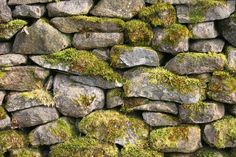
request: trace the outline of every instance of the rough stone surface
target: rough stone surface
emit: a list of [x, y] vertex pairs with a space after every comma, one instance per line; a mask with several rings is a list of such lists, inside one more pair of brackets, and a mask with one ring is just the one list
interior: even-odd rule
[[13, 11], [13, 17], [26, 17], [39, 18], [43, 16], [45, 14], [46, 10], [45, 6], [41, 5], [19, 5], [18, 7], [17, 5]]
[[124, 104], [123, 95], [124, 95], [122, 89], [120, 88], [117, 88], [109, 90], [106, 94], [106, 107], [108, 108], [112, 108], [123, 105]]
[[0, 42], [0, 54], [6, 54], [11, 52], [11, 43], [7, 42]]
[[192, 33], [192, 37], [190, 38], [195, 39], [207, 39], [216, 38], [218, 35], [218, 33], [215, 27], [216, 27], [214, 22], [206, 22], [204, 23], [190, 24], [188, 28], [189, 28], [190, 32]]
[[94, 54], [99, 58], [105, 61], [109, 61], [110, 60], [110, 56], [109, 53], [110, 55], [110, 50], [106, 48], [101, 48], [99, 49], [95, 49], [91, 52]]
[[0, 91], [0, 106], [1, 106], [5, 97], [6, 93], [5, 91]]
[[23, 55], [17, 54], [3, 54], [5, 55], [0, 55], [0, 66], [13, 66], [25, 64], [27, 63], [27, 57]]
[[10, 127], [11, 125], [11, 119], [6, 112], [2, 106], [0, 106], [0, 129], [5, 129]]
[[1, 0], [0, 3], [0, 23], [8, 22], [8, 21], [12, 20], [12, 15], [11, 10], [7, 4], [7, 0]]
[[225, 42], [223, 40], [219, 39], [209, 39], [207, 40], [197, 40], [190, 43], [190, 50], [194, 52], [222, 52], [223, 48], [224, 48]]
[[145, 0], [146, 3], [155, 4], [159, 2], [161, 2], [173, 4], [194, 4], [197, 2], [194, 0]]
[[233, 46], [228, 46], [227, 49], [226, 53], [227, 57], [227, 67], [230, 71], [235, 72], [236, 70], [236, 48], [232, 47]]
[[26, 148], [23, 148], [19, 149], [15, 149], [11, 150], [10, 155], [10, 157], [22, 157], [20, 156], [27, 154], [25, 155], [29, 155], [33, 157], [42, 157], [42, 155], [39, 150], [35, 149]]
[[55, 0], [9, 0], [8, 3], [9, 5], [13, 5], [26, 4], [42, 3], [46, 3], [54, 1]]

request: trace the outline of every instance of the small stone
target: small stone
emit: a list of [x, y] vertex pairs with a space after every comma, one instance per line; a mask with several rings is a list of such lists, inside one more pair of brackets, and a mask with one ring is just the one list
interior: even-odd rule
[[207, 39], [216, 38], [218, 35], [218, 33], [215, 27], [215, 23], [213, 22], [206, 22], [204, 23], [190, 24], [189, 27], [188, 27], [192, 35], [191, 39]]
[[45, 6], [41, 5], [19, 5], [18, 7], [17, 5], [13, 11], [13, 17], [26, 17], [39, 18], [43, 16], [45, 14], [46, 10]]
[[5, 55], [0, 55], [0, 66], [4, 67], [20, 65], [28, 63], [27, 62], [27, 57], [23, 55], [19, 54], [3, 54]]
[[228, 69], [233, 72], [236, 72], [236, 48], [232, 47], [233, 46], [228, 46], [226, 50], [227, 60], [227, 69]]
[[16, 5], [27, 4], [42, 3], [48, 3], [56, 0], [9, 0], [8, 3], [10, 5]]
[[166, 63], [165, 68], [170, 71], [181, 75], [197, 74], [208, 73], [213, 72], [217, 70], [223, 70], [226, 63], [226, 58], [224, 54], [210, 53], [195, 53], [190, 52], [186, 53], [181, 53], [176, 55], [176, 56]]
[[116, 89], [112, 89], [107, 92], [106, 97], [106, 107], [109, 108], [114, 108], [118, 106], [120, 106], [124, 104], [123, 97], [124, 94], [121, 88], [114, 88]]
[[66, 1], [61, 1], [53, 3], [51, 3], [47, 4], [47, 8], [49, 17], [53, 17], [64, 16], [78, 15], [87, 14], [92, 7], [93, 5], [93, 0], [70, 0]]
[[53, 27], [46, 21], [42, 19], [38, 19], [34, 24], [29, 27], [26, 28], [22, 31], [16, 35], [13, 46], [13, 51], [14, 53], [27, 54], [47, 54], [59, 51], [69, 46], [70, 44], [70, 40], [68, 36], [64, 34], [63, 34]]
[[161, 113], [149, 112], [143, 112], [142, 115], [145, 122], [151, 126], [155, 127], [158, 126], [175, 126], [180, 124], [180, 123], [177, 117], [175, 117], [171, 115]]
[[223, 40], [219, 39], [208, 39], [206, 40], [196, 40], [190, 43], [190, 50], [194, 52], [222, 52], [223, 48], [224, 48], [225, 42]]
[[1, 0], [0, 3], [0, 23], [4, 23], [9, 21], [12, 20], [12, 15], [10, 7], [7, 5], [7, 0]]
[[5, 129], [10, 127], [11, 125], [11, 119], [10, 118], [3, 107], [1, 105], [0, 108], [0, 129]]
[[59, 115], [56, 109], [57, 108], [49, 107], [38, 106], [38, 107], [29, 108], [24, 110], [14, 112], [13, 114], [12, 112], [12, 125], [17, 128], [31, 127], [34, 126], [42, 124], [55, 120], [59, 118]]
[[121, 153], [122, 157], [164, 157], [164, 154], [154, 150], [152, 150], [149, 148], [141, 148], [136, 146], [130, 145], [128, 145], [121, 149]]
[[20, 148], [22, 149], [14, 149], [10, 151], [10, 157], [24, 157], [25, 154], [25, 157], [29, 156], [30, 157], [42, 157], [42, 154], [36, 149], [24, 148]]
[[114, 17], [125, 19], [130, 19], [134, 16], [144, 7], [145, 3], [143, 0], [115, 0], [117, 1], [109, 0], [100, 0], [98, 4], [90, 11], [91, 14], [95, 16]]
[[94, 54], [99, 58], [105, 61], [109, 61], [110, 60], [110, 56], [109, 53], [110, 55], [110, 50], [106, 48], [99, 48], [101, 49], [96, 49], [92, 50], [93, 55]]
[[9, 42], [0, 42], [0, 54], [6, 54], [11, 52], [11, 43]]

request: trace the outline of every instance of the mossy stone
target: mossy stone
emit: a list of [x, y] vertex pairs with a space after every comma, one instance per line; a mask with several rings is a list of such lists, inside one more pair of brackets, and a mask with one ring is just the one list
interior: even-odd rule
[[2, 106], [0, 106], [0, 120], [2, 120], [6, 118], [7, 117], [7, 113], [6, 112]]
[[36, 149], [24, 148], [20, 149], [15, 149], [11, 151], [10, 156], [11, 157], [42, 157], [41, 153]]
[[206, 148], [203, 148], [199, 150], [195, 153], [193, 154], [197, 157], [230, 157], [229, 154], [223, 151], [218, 150], [210, 148], [204, 147]]

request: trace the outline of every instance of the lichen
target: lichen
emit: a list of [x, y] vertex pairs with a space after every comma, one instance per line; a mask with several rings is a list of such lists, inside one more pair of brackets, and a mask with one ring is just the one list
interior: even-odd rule
[[1, 120], [5, 119], [7, 115], [6, 112], [3, 107], [0, 106], [0, 120]]
[[124, 93], [122, 89], [120, 88], [116, 88], [109, 90], [107, 94], [107, 97], [117, 97], [115, 96], [123, 98], [124, 97]]
[[83, 107], [87, 107], [91, 105], [92, 104], [96, 97], [96, 95], [89, 95], [81, 94], [78, 98], [74, 98], [73, 100], [75, 103], [76, 104]]

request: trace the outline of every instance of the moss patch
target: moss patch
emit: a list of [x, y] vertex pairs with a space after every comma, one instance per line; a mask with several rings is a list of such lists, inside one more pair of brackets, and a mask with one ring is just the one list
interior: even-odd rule
[[37, 150], [25, 148], [21, 149], [17, 149], [12, 151], [10, 156], [15, 157], [41, 157], [41, 155], [39, 151]]
[[2, 120], [6, 118], [7, 114], [3, 107], [0, 106], [0, 120]]
[[77, 98], [76, 98], [72, 100], [78, 105], [83, 107], [87, 107], [91, 105], [95, 99], [96, 97], [96, 95], [92, 95], [92, 96], [82, 94]]

